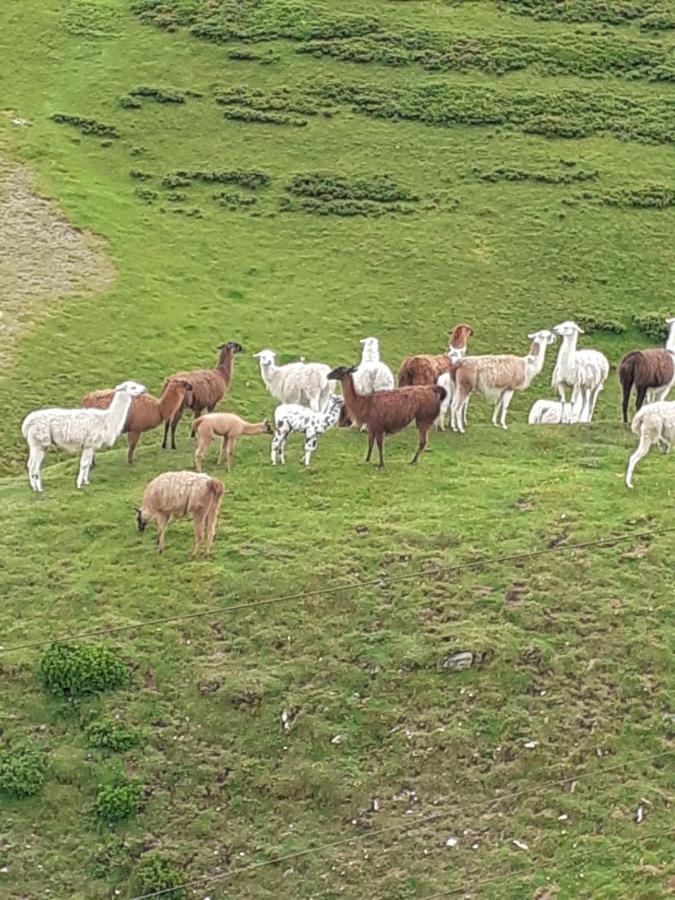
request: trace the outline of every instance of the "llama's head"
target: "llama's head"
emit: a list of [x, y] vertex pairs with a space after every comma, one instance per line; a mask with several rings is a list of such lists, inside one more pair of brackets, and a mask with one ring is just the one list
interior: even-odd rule
[[265, 366], [274, 365], [276, 356], [275, 352], [268, 349], [264, 349], [252, 355], [259, 360], [261, 366]]
[[665, 319], [665, 322], [669, 329], [670, 330], [675, 324], [675, 317], [670, 317]]
[[364, 356], [372, 356], [379, 355], [379, 340], [375, 337], [367, 337], [359, 340], [362, 347], [362, 352]]
[[553, 331], [557, 335], [564, 337], [581, 334], [585, 333], [582, 328], [572, 321], [565, 321], [553, 327]]
[[544, 329], [542, 330], [528, 334], [528, 339], [541, 345], [546, 346], [552, 345], [556, 340], [555, 334], [548, 330]]
[[349, 375], [354, 373], [358, 368], [354, 366], [339, 366], [327, 374], [327, 379], [332, 380], [341, 381]]
[[146, 387], [139, 383], [132, 381], [126, 381], [117, 385], [113, 390], [117, 393], [123, 393], [133, 397], [139, 396], [147, 391]]
[[469, 339], [473, 334], [473, 328], [469, 325], [465, 323], [460, 323], [450, 332], [448, 332], [449, 338], [449, 344], [448, 349], [453, 348], [461, 349], [466, 347]]
[[233, 354], [237, 353], [242, 352], [244, 348], [238, 342], [234, 341], [230, 341], [221, 345], [216, 349], [221, 353], [226, 352], [226, 351]]
[[266, 417], [263, 421], [263, 434], [273, 435], [274, 431], [270, 422]]
[[175, 379], [173, 382], [185, 392], [190, 392], [194, 389], [192, 383], [184, 379]]
[[144, 532], [148, 524], [148, 520], [144, 517], [142, 509], [138, 507], [134, 507], [134, 510], [136, 518], [136, 522], [139, 532]]

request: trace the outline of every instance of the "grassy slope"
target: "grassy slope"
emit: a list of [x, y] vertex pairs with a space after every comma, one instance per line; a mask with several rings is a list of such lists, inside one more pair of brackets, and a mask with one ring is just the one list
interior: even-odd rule
[[[603, 188], [670, 179], [670, 148], [598, 137], [565, 143], [494, 128], [435, 128], [371, 120], [345, 110], [300, 129], [226, 122], [209, 95], [214, 81], [274, 88], [325, 75], [386, 85], [412, 80], [492, 84], [494, 78], [314, 61], [276, 43], [277, 65], [227, 61], [222, 47], [145, 27], [114, 3], [114, 36], [87, 40], [64, 31], [60, 3], [25, 2], [2, 8], [0, 24], [9, 37], [4, 104], [35, 123], [23, 131], [2, 122], [1, 151], [33, 166], [41, 191], [56, 197], [73, 222], [105, 234], [119, 274], [114, 290], [92, 301], [68, 300], [23, 341], [15, 368], [0, 385], [3, 408], [1, 501], [4, 507], [2, 644], [184, 612], [449, 563], [667, 524], [674, 505], [667, 460], [648, 458], [629, 497], [618, 480], [634, 440], [617, 425], [618, 398], [613, 375], [593, 427], [529, 432], [523, 423], [530, 400], [546, 393], [546, 379], [514, 403], [507, 435], [488, 428], [486, 407], [475, 401], [468, 436], [433, 435], [432, 450], [416, 470], [407, 468], [413, 433], [390, 440], [385, 474], [362, 467], [363, 436], [335, 432], [322, 439], [312, 471], [299, 471], [295, 445], [285, 471], [271, 470], [262, 441], [241, 442], [212, 562], [186, 563], [188, 526], [172, 526], [164, 560], [132, 528], [130, 507], [154, 473], [190, 464], [190, 443], [183, 431], [178, 453], [162, 457], [153, 438], [145, 438], [131, 473], [120, 449], [101, 457], [90, 490], [76, 496], [72, 459], [45, 469], [46, 496], [28, 494], [16, 424], [25, 410], [47, 402], [75, 403], [86, 389], [134, 376], [157, 391], [166, 372], [209, 362], [215, 345], [228, 338], [336, 363], [355, 359], [358, 337], [376, 332], [391, 363], [412, 350], [440, 347], [448, 326], [467, 318], [476, 327], [474, 349], [523, 348], [526, 331], [581, 313], [625, 320], [634, 312], [669, 309], [673, 212], [562, 204], [573, 187], [479, 183], [469, 177], [472, 165], [542, 167], [563, 158], [600, 170]], [[28, 737], [51, 751], [45, 790], [32, 800], [2, 802], [8, 834], [6, 888], [10, 896], [108, 897], [112, 886], [132, 897], [135, 861], [151, 846], [163, 850], [191, 877], [214, 871], [227, 855], [234, 865], [427, 815], [438, 806], [450, 816], [395, 843], [391, 834], [228, 881], [227, 896], [415, 897], [508, 872], [508, 883], [484, 888], [484, 896], [527, 897], [550, 876], [567, 896], [661, 896], [664, 886], [667, 840], [640, 846], [639, 835], [665, 827], [668, 780], [662, 764], [630, 765], [631, 758], [666, 747], [672, 571], [669, 536], [450, 576], [440, 576], [139, 632], [116, 642], [135, 667], [134, 687], [66, 708], [40, 691], [33, 651], [2, 655], [4, 735]], [[128, 171], [200, 168], [260, 168], [273, 176], [264, 209], [273, 213], [281, 184], [293, 173], [321, 169], [342, 174], [387, 173], [424, 195], [443, 189], [461, 202], [457, 210], [374, 220], [226, 212], [213, 205], [207, 189], [192, 188], [204, 218], [190, 219], [138, 203]], [[489, 29], [504, 33], [558, 34], [566, 27], [506, 16], [491, 5], [368, 4], [367, 12], [437, 28]], [[149, 792], [142, 814], [113, 830], [97, 825], [90, 811], [97, 787], [123, 769], [144, 779]], [[80, 724], [98, 713], [116, 715], [144, 730], [143, 748], [111, 756], [87, 749]], [[204, 91], [180, 108], [146, 105], [140, 112], [119, 110], [115, 99], [142, 82]], [[534, 790], [582, 765], [599, 771], [619, 760], [627, 769], [565, 790], [483, 806], [497, 791]], [[256, 418], [271, 409], [249, 355], [239, 361], [229, 407]], [[56, 110], [117, 123], [123, 138], [108, 147], [48, 121]], [[537, 88], [580, 87], [652, 95], [667, 88], [635, 82], [546, 77]], [[466, 649], [487, 654], [481, 667], [462, 674], [444, 671], [443, 659]], [[642, 339], [632, 329], [620, 338], [592, 336], [613, 361]], [[574, 845], [607, 848], [581, 868], [571, 863]], [[642, 795], [652, 803], [648, 820], [638, 830], [631, 816]], [[280, 730], [280, 712], [301, 709], [290, 736]], [[529, 87], [531, 71], [501, 78], [500, 86]], [[407, 817], [401, 788], [415, 790], [421, 801]], [[514, 583], [527, 585], [519, 602], [505, 600]], [[455, 852], [443, 847], [449, 833], [463, 838]], [[534, 880], [516, 873], [540, 861]], [[527, 841], [530, 853], [516, 851], [511, 838]]]

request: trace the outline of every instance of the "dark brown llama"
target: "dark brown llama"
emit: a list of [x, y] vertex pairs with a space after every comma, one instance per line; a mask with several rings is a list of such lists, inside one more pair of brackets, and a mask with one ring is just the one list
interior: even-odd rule
[[469, 338], [473, 335], [473, 329], [467, 324], [463, 323], [456, 326], [449, 334], [449, 343], [446, 353], [434, 355], [421, 355], [409, 356], [402, 361], [398, 375], [398, 387], [417, 385], [431, 385], [436, 384], [438, 377], [445, 372], [452, 372], [453, 366], [448, 356], [452, 350], [459, 351], [461, 355], [465, 355]]
[[162, 448], [166, 449], [168, 434], [171, 429], [171, 449], [176, 449], [175, 435], [176, 429], [186, 409], [192, 409], [195, 420], [206, 410], [211, 414], [229, 390], [233, 375], [235, 354], [243, 351], [242, 346], [233, 340], [219, 346], [218, 365], [212, 369], [175, 373], [170, 379], [182, 378], [189, 380], [193, 389], [171, 419], [165, 423], [165, 427]]
[[378, 447], [380, 469], [384, 464], [383, 449], [384, 435], [400, 432], [414, 420], [419, 434], [419, 445], [411, 461], [414, 465], [426, 447], [428, 434], [439, 414], [442, 401], [446, 395], [445, 389], [437, 385], [409, 386], [360, 396], [356, 391], [353, 378], [356, 367], [341, 366], [329, 373], [327, 379], [341, 381], [344, 404], [351, 420], [358, 426], [365, 425], [368, 431], [368, 449], [365, 462], [370, 462], [374, 441]]

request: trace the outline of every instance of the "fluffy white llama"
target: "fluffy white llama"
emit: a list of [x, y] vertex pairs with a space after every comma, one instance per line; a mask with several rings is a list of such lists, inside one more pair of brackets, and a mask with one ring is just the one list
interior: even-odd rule
[[354, 375], [354, 382], [357, 393], [364, 395], [377, 391], [394, 389], [395, 383], [394, 377], [389, 367], [381, 361], [378, 338], [369, 337], [360, 340], [362, 347], [362, 355], [361, 360]]
[[305, 466], [309, 466], [313, 452], [316, 448], [319, 435], [327, 431], [337, 423], [343, 402], [342, 397], [334, 394], [330, 399], [325, 412], [315, 412], [306, 407], [295, 404], [282, 404], [275, 409], [275, 429], [271, 447], [271, 459], [272, 465], [276, 465], [278, 455], [281, 464], [285, 463], [285, 448], [288, 437], [292, 432], [303, 433], [305, 437], [303, 462]]
[[591, 422], [599, 394], [603, 389], [609, 373], [609, 363], [606, 357], [598, 351], [588, 349], [577, 351], [578, 336], [585, 332], [573, 321], [566, 321], [555, 326], [553, 331], [563, 339], [556, 361], [552, 377], [552, 387], [557, 390], [564, 406], [567, 402], [567, 388], [571, 389], [571, 403], [573, 407], [578, 400], [580, 404], [579, 422]]
[[555, 337], [549, 330], [541, 330], [527, 336], [532, 341], [529, 352], [524, 358], [511, 355], [468, 356], [459, 362], [455, 371], [455, 385], [451, 413], [451, 425], [453, 430], [462, 432], [466, 431], [466, 419], [469, 399], [474, 389], [482, 394], [486, 399], [494, 404], [492, 424], [507, 429], [506, 416], [514, 392], [527, 389], [535, 378], [543, 369], [547, 347], [555, 342]]
[[528, 417], [528, 425], [575, 424], [580, 421], [581, 405], [581, 396], [579, 395], [573, 404], [564, 405], [559, 401], [544, 399], [536, 400], [531, 408]]
[[663, 453], [668, 453], [675, 438], [675, 401], [659, 401], [654, 403], [643, 405], [633, 418], [631, 428], [634, 433], [639, 435], [638, 447], [629, 459], [625, 480], [628, 488], [633, 488], [633, 474], [637, 464], [649, 451], [653, 445], [657, 444]]
[[46, 451], [50, 447], [57, 447], [73, 454], [81, 454], [77, 485], [78, 489], [89, 482], [89, 473], [96, 451], [106, 446], [111, 447], [122, 432], [131, 404], [134, 398], [146, 392], [146, 387], [133, 381], [127, 381], [115, 386], [113, 400], [108, 409], [103, 410], [87, 408], [70, 409], [50, 408], [35, 411], [27, 415], [21, 426], [22, 434], [29, 446], [28, 472], [30, 484], [34, 491], [43, 492], [40, 470]]
[[326, 376], [331, 370], [329, 366], [315, 363], [296, 362], [281, 366], [276, 365], [276, 355], [272, 350], [266, 349], [253, 355], [259, 360], [261, 375], [267, 389], [272, 396], [283, 403], [292, 403], [307, 406], [314, 411], [322, 411], [335, 391], [335, 383], [328, 381]]

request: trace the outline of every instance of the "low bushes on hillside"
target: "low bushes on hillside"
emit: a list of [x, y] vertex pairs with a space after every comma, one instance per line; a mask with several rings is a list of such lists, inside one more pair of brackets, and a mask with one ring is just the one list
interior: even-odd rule
[[185, 880], [181, 873], [180, 869], [167, 858], [156, 851], [152, 851], [144, 855], [135, 871], [135, 880], [139, 893], [148, 894], [155, 892], [161, 892], [162, 896], [174, 900], [186, 900], [187, 894], [184, 888], [180, 887], [181, 882]]
[[633, 317], [634, 324], [642, 333], [655, 342], [661, 343], [666, 340], [668, 330], [665, 321], [667, 314], [655, 313], [648, 313], [641, 316], [637, 315]]
[[137, 731], [111, 719], [100, 719], [92, 722], [85, 728], [85, 737], [88, 745], [93, 748], [110, 750], [118, 752], [123, 752], [137, 745], [140, 741], [140, 736]]
[[121, 687], [130, 681], [130, 671], [128, 666], [115, 651], [102, 644], [90, 644], [62, 642], [50, 646], [44, 654], [39, 665], [39, 675], [44, 685], [54, 693], [75, 697], [90, 693], [96, 693]]
[[27, 745], [0, 748], [0, 793], [13, 797], [20, 798], [31, 796], [37, 793], [43, 786], [46, 768], [44, 754], [34, 748]]
[[130, 779], [123, 779], [114, 784], [100, 786], [94, 805], [94, 809], [98, 817], [108, 823], [112, 823], [124, 820], [137, 813], [142, 805], [144, 789], [142, 785], [138, 780]]
[[115, 126], [110, 125], [96, 121], [96, 120], [68, 114], [56, 113], [50, 117], [55, 122], [72, 126], [78, 129], [82, 134], [110, 138], [119, 138], [119, 132]]

